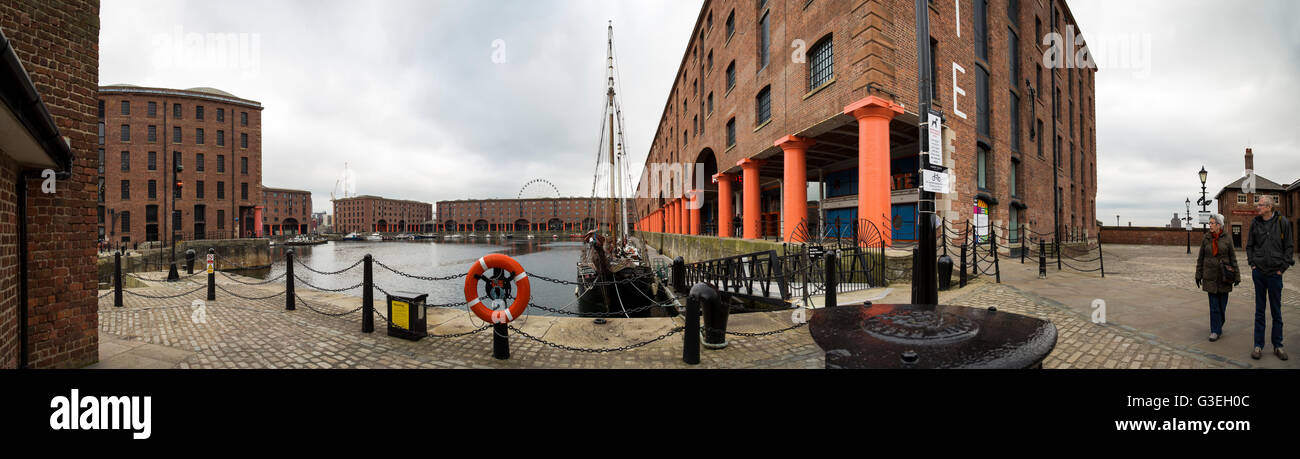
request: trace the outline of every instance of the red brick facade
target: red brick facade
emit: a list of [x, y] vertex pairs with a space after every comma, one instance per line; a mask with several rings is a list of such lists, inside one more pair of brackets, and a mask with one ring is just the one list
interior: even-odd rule
[[[858, 121], [844, 110], [872, 95], [903, 106], [904, 111], [888, 123], [893, 205], [917, 201], [916, 185], [909, 171], [916, 170], [918, 79], [914, 2], [909, 0], [855, 0], [833, 1], [782, 0], [711, 0], [704, 2], [667, 101], [646, 164], [703, 163], [707, 175], [716, 172], [740, 177], [742, 158], [760, 159], [761, 218], [782, 218], [783, 163], [788, 155], [775, 142], [791, 135], [815, 141], [806, 151], [806, 180], [836, 187], [827, 176], [856, 169], [859, 148]], [[971, 216], [977, 198], [983, 199], [996, 226], [1031, 226], [1036, 232], [1050, 232], [1053, 225], [1053, 176], [1061, 196], [1060, 233], [1096, 234], [1095, 68], [1043, 69], [1043, 37], [1057, 29], [1063, 34], [1074, 21], [1064, 1], [986, 0], [987, 58], [976, 57], [976, 1], [929, 1], [930, 38], [934, 46], [935, 109], [944, 115], [945, 163], [955, 174], [955, 192], [936, 197], [940, 215], [957, 224]], [[828, 39], [831, 46], [833, 76], [812, 88], [813, 50]], [[635, 210], [649, 222], [662, 226], [664, 219], [651, 216], [677, 196], [639, 198]], [[988, 72], [988, 134], [979, 131], [977, 72]], [[977, 155], [981, 144], [987, 149], [986, 185], [977, 187]], [[768, 19], [769, 60], [765, 68], [760, 61], [763, 16]], [[712, 213], [718, 186], [705, 178], [705, 213]], [[770, 120], [759, 122], [759, 99], [765, 87], [770, 95]], [[734, 216], [740, 218], [743, 196], [740, 185], [732, 184]], [[1018, 100], [1018, 129], [1012, 124], [1012, 98]], [[734, 121], [735, 143], [729, 146], [728, 123]], [[728, 68], [734, 65], [734, 86], [728, 86]], [[822, 209], [836, 207], [834, 198], [822, 201]], [[1054, 161], [1054, 145], [1060, 136], [1059, 161]], [[650, 194], [643, 175], [638, 193]], [[1053, 100], [1059, 100], [1058, 115], [1053, 124]], [[807, 198], [816, 201], [815, 188]]]
[[[1100, 239], [1103, 244], [1167, 245], [1176, 246], [1188, 245], [1189, 231], [1183, 228], [1145, 227], [1119, 227], [1107, 226], [1100, 229]], [[1190, 242], [1193, 251], [1197, 250], [1204, 234], [1203, 229], [1196, 225], [1190, 233]]]
[[[255, 206], [261, 205], [261, 105], [257, 102], [238, 98], [218, 90], [203, 88], [183, 90], [116, 85], [100, 87], [103, 166], [101, 237], [112, 242], [130, 244], [152, 240], [169, 240], [173, 230], [186, 240], [208, 238], [235, 238], [255, 233], [257, 228], [252, 228]], [[183, 171], [179, 175], [182, 185], [180, 198], [173, 200], [172, 169], [178, 154]], [[173, 229], [172, 210], [181, 210], [181, 224]], [[245, 227], [243, 232], [236, 225], [236, 217]], [[130, 189], [123, 195], [124, 185]], [[153, 195], [149, 193], [152, 181]]]
[[75, 368], [95, 362], [98, 356], [98, 324], [96, 298], [95, 230], [96, 214], [96, 93], [98, 74], [99, 1], [6, 0], [0, 3], [0, 26], [74, 154], [70, 179], [56, 180], [56, 194], [42, 194], [40, 179], [27, 180], [26, 221], [17, 223], [17, 176], [21, 171], [13, 159], [0, 152], [0, 368], [16, 368], [20, 360], [18, 311], [19, 303], [18, 224], [27, 225], [28, 308], [26, 330], [28, 338], [27, 363], [34, 368]]
[[362, 196], [348, 198], [333, 200], [334, 214], [334, 233], [364, 232], [394, 232], [425, 231], [420, 225], [433, 220], [432, 204], [414, 201], [389, 199], [375, 196]]
[[311, 193], [307, 191], [262, 187], [262, 197], [264, 234], [269, 235], [294, 234], [302, 234], [309, 233], [315, 230], [315, 221], [312, 216], [312, 206]]
[[594, 206], [600, 202], [607, 202], [607, 199], [599, 199], [575, 197], [558, 198], [463, 200], [437, 202], [438, 220], [442, 229], [449, 231], [542, 231], [573, 230], [593, 227], [600, 210]]

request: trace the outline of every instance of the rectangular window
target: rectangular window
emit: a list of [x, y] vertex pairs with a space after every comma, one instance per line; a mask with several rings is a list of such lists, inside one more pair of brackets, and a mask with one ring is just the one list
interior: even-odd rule
[[180, 103], [174, 103], [173, 106], [173, 119], [182, 119], [182, 108]]
[[203, 153], [196, 154], [195, 169], [198, 172], [203, 172], [205, 169], [205, 158]]
[[147, 164], [147, 170], [157, 170], [156, 152], [151, 151], [148, 153]]
[[240, 168], [241, 174], [248, 175], [248, 157], [240, 157]]
[[121, 126], [121, 142], [130, 142], [130, 126], [125, 124]]
[[148, 117], [157, 117], [157, 106], [156, 102], [152, 102], [148, 102], [148, 106], [147, 111]]
[[106, 132], [105, 123], [101, 121], [98, 124], [98, 145], [105, 145], [105, 140]]
[[180, 126], [174, 126], [173, 129], [173, 138], [172, 143], [182, 143], [182, 131]]
[[1012, 159], [1011, 164], [1010, 173], [1008, 177], [1008, 186], [1011, 196], [1019, 196], [1018, 191], [1018, 186], [1020, 166], [1019, 161]]
[[241, 126], [248, 126], [248, 113], [246, 112], [241, 112], [241, 120], [240, 122]]
[[245, 183], [241, 183], [241, 200], [248, 200], [248, 185], [245, 181]]
[[707, 97], [707, 113], [710, 114], [713, 112], [713, 94], [714, 93], [710, 92]]
[[735, 118], [733, 117], [727, 121], [726, 127], [727, 135], [727, 147], [729, 148], [735, 146], [736, 142], [736, 137]]
[[219, 107], [216, 113], [216, 120], [219, 122], [224, 122], [224, 109]]
[[1043, 139], [1043, 135], [1045, 134], [1043, 130], [1043, 124], [1042, 120], [1037, 120], [1037, 153], [1039, 158], [1044, 158]]
[[1019, 78], [1019, 65], [1018, 42], [1018, 37], [1014, 31], [1009, 29], [1008, 32], [1008, 43], [1009, 53], [1008, 58], [1010, 86], [1016, 89]]
[[216, 214], [217, 222], [217, 229], [224, 229], [224, 225], [225, 217], [224, 210], [218, 209]]
[[988, 58], [987, 16], [987, 0], [974, 0], [974, 40], [976, 57], [987, 62]]
[[831, 37], [827, 37], [810, 48], [809, 56], [810, 56], [808, 89], [810, 90], [818, 88], [832, 80], [834, 76], [833, 53], [833, 41]]
[[759, 54], [759, 69], [760, 71], [768, 65], [769, 61], [770, 30], [769, 25], [769, 13], [764, 12], [759, 24], [760, 29]]
[[130, 184], [129, 180], [121, 180], [120, 185], [120, 192], [121, 200], [130, 200]]
[[735, 29], [735, 25], [734, 10], [728, 15], [725, 26], [726, 28], [726, 35], [728, 40], [733, 36]]
[[224, 182], [219, 181], [217, 184], [217, 199], [221, 200], [225, 200], [225, 191]]
[[940, 97], [939, 90], [938, 77], [939, 75], [937, 65], [937, 47], [938, 43], [936, 39], [931, 38], [930, 43], [930, 69], [931, 79], [932, 99], [937, 101]]
[[130, 171], [130, 151], [122, 151], [121, 154], [121, 171]]
[[124, 233], [130, 233], [130, 211], [124, 211], [120, 213], [121, 229], [120, 231]]
[[[990, 99], [988, 73], [982, 66], [977, 64], [976, 66], [977, 116], [977, 133], [986, 137], [990, 137], [990, 107], [991, 103]], [[976, 1], [977, 4], [982, 2]]]
[[218, 160], [217, 165], [217, 172], [220, 173], [224, 173], [225, 167], [224, 155], [218, 155], [217, 160]]
[[204, 199], [205, 195], [205, 185], [204, 181], [196, 181], [196, 186], [195, 191], [196, 195], [196, 199]]
[[156, 180], [149, 180], [147, 187], [148, 199], [153, 200], [157, 198], [156, 190]]
[[121, 115], [130, 115], [130, 102], [125, 100], [121, 102]]
[[982, 190], [988, 189], [988, 182], [987, 184], [988, 173], [987, 169], [989, 152], [985, 147], [979, 145], [977, 155], [977, 187]]
[[248, 148], [248, 137], [247, 133], [240, 133], [241, 148]]
[[181, 152], [177, 151], [173, 151], [173, 169], [182, 166], [182, 159]]
[[199, 120], [203, 120], [204, 118], [204, 108], [202, 105], [198, 105], [197, 107], [196, 105], [196, 119]]
[[1021, 142], [1019, 118], [1019, 99], [1015, 92], [1009, 93], [1010, 127], [1010, 139], [1011, 147], [1013, 152], [1020, 152], [1020, 144]]
[[770, 120], [771, 116], [770, 86], [762, 88], [756, 97], [756, 124], [761, 124]]
[[219, 146], [224, 146], [225, 142], [224, 141], [224, 131], [222, 130], [218, 130], [217, 132], [216, 145]]
[[726, 72], [727, 90], [729, 91], [734, 88], [736, 80], [735, 75], [735, 62], [733, 61], [727, 66]]
[[204, 134], [204, 130], [201, 128], [196, 128], [196, 144], [201, 145], [205, 143]]
[[147, 142], [157, 142], [157, 125], [149, 125], [147, 128]]

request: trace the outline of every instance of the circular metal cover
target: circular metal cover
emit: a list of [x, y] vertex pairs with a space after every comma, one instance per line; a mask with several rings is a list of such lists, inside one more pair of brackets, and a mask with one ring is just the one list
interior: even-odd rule
[[979, 326], [969, 319], [946, 312], [918, 310], [896, 310], [886, 313], [869, 317], [862, 322], [863, 329], [869, 334], [880, 339], [892, 341], [923, 341], [932, 343], [962, 340], [975, 336], [979, 330]]

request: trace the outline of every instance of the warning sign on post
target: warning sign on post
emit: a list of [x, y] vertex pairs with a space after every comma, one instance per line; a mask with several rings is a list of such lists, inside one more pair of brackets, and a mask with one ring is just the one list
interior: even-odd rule
[[942, 116], [938, 113], [930, 110], [927, 122], [928, 126], [928, 147], [929, 161], [931, 165], [939, 166], [943, 166], [942, 131]]
[[208, 274], [214, 273], [214, 269], [215, 261], [214, 259], [215, 255], [213, 254], [207, 254], [206, 259], [206, 269]]

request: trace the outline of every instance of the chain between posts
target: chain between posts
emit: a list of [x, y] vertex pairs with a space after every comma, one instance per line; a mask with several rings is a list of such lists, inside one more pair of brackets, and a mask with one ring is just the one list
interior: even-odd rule
[[643, 342], [631, 344], [614, 348], [584, 348], [565, 345], [546, 341], [527, 333], [512, 325], [508, 325], [509, 329], [518, 334], [528, 339], [553, 348], [570, 351], [588, 353], [602, 353], [619, 352], [639, 348], [664, 339], [684, 331], [685, 327], [681, 326], [675, 327], [665, 334]]
[[299, 295], [295, 295], [297, 302], [305, 306], [310, 310], [319, 314], [332, 317], [339, 317], [349, 315], [361, 310], [364, 307], [358, 307], [352, 310], [340, 313], [329, 313], [321, 311], [315, 308]]
[[263, 285], [271, 283], [281, 279], [287, 274], [287, 271], [273, 278], [264, 281], [256, 282], [249, 282], [241, 281], [223, 272], [213, 270], [216, 272], [221, 274], [222, 276], [231, 281], [239, 284], [252, 286]]
[[[263, 300], [272, 298], [287, 294], [287, 291], [280, 291], [274, 294], [268, 296], [260, 297], [254, 297], [244, 296], [230, 291], [226, 289], [219, 284], [214, 287], [221, 290], [226, 293], [241, 299], [250, 300]], [[205, 286], [201, 288], [207, 288]]]
[[[806, 326], [807, 322], [798, 323], [791, 326], [775, 330], [763, 332], [743, 332], [723, 331], [727, 334], [730, 335], [746, 337], [758, 337], [775, 335], [800, 328]], [[721, 330], [711, 328], [701, 325], [701, 330], [704, 332], [716, 332]]]
[[[169, 282], [166, 278], [158, 279], [151, 279], [142, 277], [135, 273], [125, 273], [124, 275], [143, 281], [152, 282]], [[194, 277], [200, 274], [205, 274], [201, 272], [198, 272], [179, 278], [179, 280], [186, 280]]]
[[355, 268], [364, 262], [364, 258], [360, 259], [352, 265], [337, 271], [327, 272], [317, 270], [305, 264], [295, 256], [294, 263], [314, 273], [322, 275], [335, 275], [343, 273]]
[[206, 285], [203, 285], [195, 289], [182, 293], [176, 295], [164, 296], [155, 296], [137, 293], [126, 289], [121, 290], [125, 293], [136, 296], [145, 298], [156, 299], [170, 299], [185, 296], [206, 288]]
[[331, 289], [327, 288], [319, 287], [308, 282], [295, 274], [294, 279], [299, 282], [313, 289], [318, 291], [331, 292], [341, 292], [358, 288], [363, 286], [365, 282], [360, 282], [354, 285], [348, 287], [336, 289]]
[[397, 270], [386, 265], [377, 259], [372, 257], [372, 262], [382, 268], [401, 276], [411, 278], [428, 281], [439, 281], [452, 280], [465, 277], [468, 273], [462, 273], [439, 277], [437, 276], [423, 276], [410, 274]]

